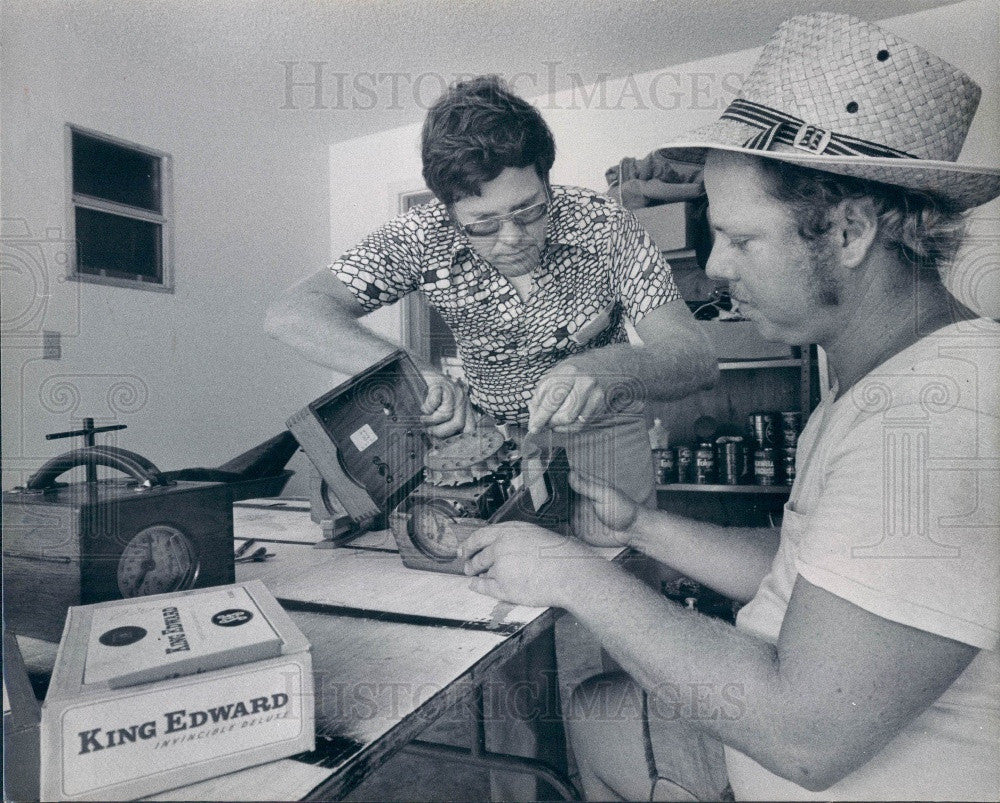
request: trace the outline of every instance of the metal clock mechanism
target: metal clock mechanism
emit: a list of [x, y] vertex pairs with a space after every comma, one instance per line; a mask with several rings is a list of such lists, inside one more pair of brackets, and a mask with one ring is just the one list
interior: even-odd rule
[[470, 527], [482, 526], [510, 497], [520, 478], [520, 456], [513, 442], [505, 441], [502, 433], [491, 423], [481, 422], [477, 428], [438, 442], [429, 449], [425, 457], [425, 481], [397, 509], [397, 513], [406, 518], [407, 531], [415, 546], [428, 557], [437, 560], [451, 560], [457, 557], [459, 546]]
[[311, 496], [313, 518], [323, 525], [325, 542], [333, 547], [367, 530], [390, 528], [406, 567], [462, 574], [459, 546], [475, 529], [500, 521], [523, 520], [558, 529], [568, 520], [569, 497], [565, 454], [561, 449], [543, 453], [522, 443], [520, 451], [486, 415], [466, 431], [445, 440], [431, 439], [421, 423], [420, 409], [427, 390], [421, 376], [405, 352], [397, 351], [310, 403], [289, 419], [288, 426], [310, 459], [318, 475]]

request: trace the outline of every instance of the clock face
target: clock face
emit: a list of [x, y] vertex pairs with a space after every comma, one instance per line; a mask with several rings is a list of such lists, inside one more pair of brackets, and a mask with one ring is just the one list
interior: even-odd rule
[[163, 524], [147, 527], [135, 535], [124, 548], [118, 563], [117, 576], [118, 587], [123, 597], [128, 598], [188, 589], [193, 587], [199, 568], [195, 549], [190, 540], [179, 529]]
[[457, 557], [460, 541], [454, 526], [456, 520], [460, 515], [449, 503], [442, 500], [432, 500], [417, 504], [412, 512], [411, 525], [411, 536], [414, 543], [424, 554], [438, 561], [449, 561]]

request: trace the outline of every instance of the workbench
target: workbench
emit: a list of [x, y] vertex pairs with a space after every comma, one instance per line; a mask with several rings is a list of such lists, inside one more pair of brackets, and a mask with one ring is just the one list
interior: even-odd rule
[[[461, 761], [490, 770], [517, 771], [536, 776], [556, 795], [574, 798], [577, 793], [566, 777], [566, 757], [556, 674], [550, 671], [523, 679], [532, 684], [530, 723], [533, 760], [486, 751], [484, 689], [496, 668], [519, 654], [525, 666], [554, 667], [553, 625], [559, 610], [513, 606], [471, 593], [467, 577], [411, 570], [403, 567], [389, 531], [369, 532], [342, 548], [316, 549], [321, 529], [310, 520], [307, 504], [294, 500], [259, 500], [234, 506], [234, 523], [237, 549], [252, 539], [245, 556], [265, 547], [267, 559], [237, 563], [237, 580], [262, 579], [312, 644], [315, 677], [317, 745], [313, 752], [233, 773], [158, 795], [163, 800], [337, 799], [347, 794], [401, 748], [442, 761]], [[469, 748], [419, 742], [418, 735], [439, 716], [461, 704], [469, 705]], [[21, 638], [28, 670], [38, 672], [53, 659], [56, 646]], [[605, 550], [612, 559], [622, 550]]]

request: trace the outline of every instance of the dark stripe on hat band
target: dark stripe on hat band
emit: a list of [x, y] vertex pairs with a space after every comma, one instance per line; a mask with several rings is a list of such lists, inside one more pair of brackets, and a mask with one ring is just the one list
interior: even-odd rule
[[743, 143], [743, 147], [754, 150], [769, 151], [778, 143], [790, 145], [809, 153], [838, 156], [859, 156], [915, 159], [919, 157], [888, 146], [821, 128], [807, 123], [801, 119], [776, 109], [737, 97], [720, 117], [742, 123], [761, 129], [760, 133], [754, 135]]

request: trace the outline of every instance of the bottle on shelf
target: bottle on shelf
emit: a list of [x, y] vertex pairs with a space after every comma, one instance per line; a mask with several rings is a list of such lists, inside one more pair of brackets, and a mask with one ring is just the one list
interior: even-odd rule
[[649, 439], [652, 452], [655, 475], [657, 483], [670, 483], [676, 481], [676, 469], [674, 452], [669, 446], [669, 433], [660, 418], [654, 418], [653, 424], [649, 431]]
[[669, 431], [664, 427], [660, 418], [654, 418], [653, 424], [649, 431], [650, 448], [654, 451], [663, 450], [669, 448]]

